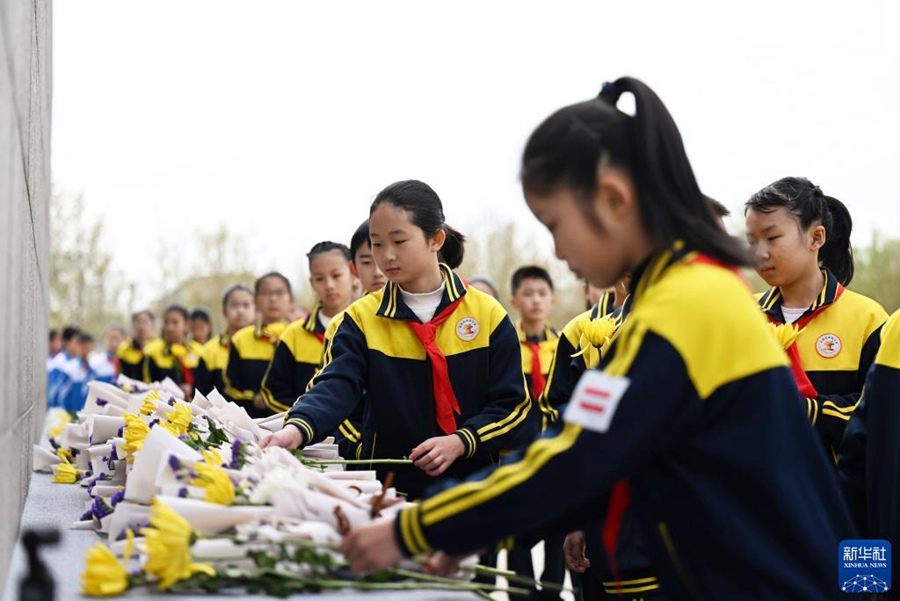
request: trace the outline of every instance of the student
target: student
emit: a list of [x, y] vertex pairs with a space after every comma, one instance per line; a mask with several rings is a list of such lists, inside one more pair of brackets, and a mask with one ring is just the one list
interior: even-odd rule
[[260, 393], [263, 378], [274, 355], [276, 345], [287, 326], [287, 317], [293, 306], [294, 300], [289, 280], [279, 272], [270, 272], [257, 279], [254, 288], [254, 299], [258, 324], [245, 327], [233, 334], [227, 365], [224, 370], [225, 393], [233, 401], [243, 406], [251, 417], [263, 417], [271, 414]]
[[[547, 322], [555, 301], [553, 281], [546, 269], [533, 265], [521, 267], [515, 271], [511, 279], [511, 306], [521, 314], [515, 325], [520, 343], [523, 370], [533, 404], [530, 427], [521, 427], [516, 446], [524, 449], [531, 443], [542, 428], [538, 423], [540, 412], [537, 406], [542, 395], [559, 339], [559, 333]], [[562, 584], [565, 576], [565, 566], [562, 551], [565, 536], [557, 535], [544, 540], [544, 569], [540, 581]], [[508, 552], [508, 567], [521, 575], [534, 578], [534, 570], [530, 544], [520, 545], [516, 544]], [[555, 594], [542, 591], [541, 598], [560, 598]]]
[[486, 277], [475, 277], [470, 280], [470, 286], [474, 287], [495, 299], [499, 300], [499, 293], [495, 285]]
[[[848, 489], [857, 504], [866, 508], [862, 538], [889, 540], [896, 550], [892, 557], [892, 574], [900, 574], [900, 556], [896, 552], [900, 536], [900, 466], [900, 311], [896, 311], [882, 328], [880, 348], [869, 374], [862, 399], [848, 426], [841, 452], [842, 473], [851, 472], [846, 484], [859, 489]], [[898, 599], [895, 586], [883, 599]], [[855, 469], [847, 470], [848, 464]]]
[[69, 365], [73, 360], [77, 360], [81, 353], [80, 330], [72, 325], [64, 328], [61, 336], [62, 346], [61, 351], [50, 360], [47, 367], [48, 378], [47, 399], [48, 407], [64, 407], [71, 388], [71, 378], [73, 367]]
[[62, 350], [62, 339], [60, 331], [57, 329], [51, 329], [49, 332], [49, 340], [48, 361], [51, 359]]
[[122, 374], [131, 379], [141, 381], [143, 376], [144, 347], [155, 338], [155, 316], [151, 311], [146, 309], [133, 313], [131, 317], [133, 336], [121, 344], [117, 352]]
[[[362, 458], [411, 458], [413, 466], [391, 466], [397, 489], [417, 499], [436, 478], [464, 476], [493, 463], [530, 412], [530, 401], [525, 390], [517, 334], [505, 311], [494, 299], [470, 287], [452, 270], [462, 261], [464, 237], [445, 223], [442, 203], [433, 189], [420, 181], [410, 180], [391, 184], [377, 195], [370, 208], [370, 234], [375, 260], [390, 281], [383, 290], [363, 297], [346, 310], [325, 356], [324, 367], [315, 377], [309, 390], [292, 406], [283, 429], [263, 442], [292, 449], [317, 442], [339, 426], [364, 395]], [[380, 479], [386, 477], [386, 470], [376, 465]]]
[[206, 395], [214, 388], [222, 394], [225, 390], [223, 374], [228, 361], [231, 338], [238, 330], [253, 325], [255, 318], [255, 309], [253, 300], [253, 292], [247, 285], [237, 284], [230, 287], [224, 292], [222, 300], [222, 311], [226, 326], [226, 331], [221, 335], [213, 338], [204, 345], [200, 361], [195, 372], [195, 386], [202, 394]]
[[306, 319], [290, 324], [281, 336], [261, 386], [261, 394], [266, 406], [273, 413], [288, 411], [300, 395], [305, 391], [310, 380], [322, 362], [326, 330], [336, 316], [349, 306], [353, 299], [353, 275], [351, 269], [351, 252], [345, 245], [328, 241], [316, 243], [307, 255], [310, 273], [310, 283], [319, 301]]
[[114, 383], [121, 370], [120, 365], [120, 361], [117, 356], [117, 351], [128, 335], [123, 328], [116, 326], [112, 326], [105, 331], [104, 338], [104, 349], [90, 355], [89, 360], [89, 365], [94, 379], [104, 382], [110, 383]]
[[[659, 98], [642, 82], [624, 77], [604, 87], [599, 98], [561, 109], [537, 128], [526, 145], [521, 175], [528, 207], [553, 235], [557, 254], [574, 270], [601, 286], [610, 286], [626, 273], [632, 273], [632, 310], [599, 368], [585, 374], [568, 406], [558, 433], [536, 440], [519, 462], [488, 471], [400, 511], [395, 518], [360, 528], [344, 538], [342, 551], [354, 571], [375, 571], [399, 562], [404, 556], [437, 549], [454, 556], [486, 547], [512, 535], [563, 533], [597, 515], [597, 499], [612, 489], [608, 520], [631, 506], [640, 515], [654, 569], [670, 598], [743, 599], [836, 599], [837, 543], [855, 534], [832, 472], [812, 430], [803, 426], [806, 419], [785, 357], [733, 267], [746, 263], [742, 246], [722, 231], [698, 187], [675, 124]], [[623, 93], [634, 95], [636, 110], [633, 118], [615, 107]], [[440, 556], [433, 558], [435, 568], [447, 567]]]
[[867, 374], [878, 349], [880, 329], [888, 315], [877, 302], [845, 288], [852, 279], [854, 268], [850, 239], [852, 220], [846, 207], [838, 200], [822, 193], [821, 189], [805, 178], [786, 177], [758, 191], [745, 205], [746, 230], [757, 272], [771, 288], [759, 298], [759, 305], [773, 324], [793, 324], [800, 332], [788, 350], [797, 382], [808, 409], [808, 416], [834, 458], [848, 421], [859, 399]]
[[196, 307], [190, 314], [190, 335], [192, 340], [203, 346], [210, 340], [212, 333], [212, 326], [211, 317], [208, 311], [200, 307]]
[[369, 222], [367, 218], [357, 229], [352, 236], [349, 249], [351, 254], [351, 269], [353, 273], [360, 281], [366, 294], [377, 292], [383, 289], [387, 280], [375, 261], [369, 236]]
[[202, 347], [194, 341], [186, 341], [187, 337], [189, 314], [186, 308], [180, 305], [171, 305], [166, 308], [163, 314], [163, 338], [151, 341], [144, 349], [143, 374], [143, 381], [148, 383], [161, 381], [168, 377], [182, 388], [186, 399], [191, 399], [193, 393], [194, 373], [202, 353]]

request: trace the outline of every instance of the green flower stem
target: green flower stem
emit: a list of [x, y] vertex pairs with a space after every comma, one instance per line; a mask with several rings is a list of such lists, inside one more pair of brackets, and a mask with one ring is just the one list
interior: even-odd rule
[[345, 459], [333, 460], [321, 460], [305, 458], [300, 458], [304, 463], [314, 465], [365, 465], [369, 464], [378, 465], [413, 465], [412, 460], [406, 459], [382, 459], [360, 460], [349, 460]]

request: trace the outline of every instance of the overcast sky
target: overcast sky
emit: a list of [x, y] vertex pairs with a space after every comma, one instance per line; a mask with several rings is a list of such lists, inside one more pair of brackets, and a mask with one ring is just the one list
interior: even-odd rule
[[897, 183], [900, 91], [900, 4], [891, 1], [727, 2], [422, 2], [130, 1], [54, 2], [52, 164], [55, 185], [68, 192], [84, 192], [88, 213], [105, 215], [108, 241], [126, 278], [153, 281], [155, 244], [177, 244], [192, 252], [191, 233], [224, 222], [246, 237], [253, 267], [295, 274], [312, 243], [327, 238], [348, 242], [375, 193], [391, 181], [416, 177], [432, 185], [442, 197], [449, 222], [472, 234], [501, 219], [519, 220], [538, 242], [524, 238], [514, 243], [549, 245], [549, 235], [539, 229], [524, 204], [517, 181], [518, 161], [526, 137], [553, 109], [594, 96], [603, 82], [627, 74], [643, 79], [663, 98], [679, 125], [702, 188], [735, 211], [757, 189], [784, 175], [804, 175], [848, 205], [855, 220], [854, 243], [867, 244], [874, 230], [900, 237], [900, 188]]

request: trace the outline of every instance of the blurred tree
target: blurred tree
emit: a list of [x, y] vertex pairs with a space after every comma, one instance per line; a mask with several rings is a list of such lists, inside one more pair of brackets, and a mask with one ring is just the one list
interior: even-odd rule
[[853, 290], [870, 297], [880, 302], [888, 313], [892, 313], [900, 307], [900, 239], [886, 239], [876, 233], [870, 246], [861, 249], [855, 254], [856, 264], [856, 272], [850, 286]]
[[108, 325], [125, 323], [126, 315], [121, 303], [125, 288], [120, 274], [112, 269], [112, 256], [103, 246], [104, 223], [100, 218], [93, 219], [85, 215], [83, 195], [72, 196], [55, 190], [51, 201], [50, 244], [51, 273], [50, 322], [51, 327], [59, 328], [71, 324], [75, 324], [96, 336], [100, 336]]

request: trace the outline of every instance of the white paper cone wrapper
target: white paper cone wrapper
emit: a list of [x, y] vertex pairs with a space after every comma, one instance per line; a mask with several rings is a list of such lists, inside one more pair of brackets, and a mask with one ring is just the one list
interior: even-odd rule
[[89, 445], [87, 429], [83, 424], [77, 423], [71, 423], [65, 427], [60, 435], [59, 441], [61, 446], [78, 450], [86, 449]]
[[309, 446], [303, 449], [303, 453], [304, 457], [311, 458], [331, 460], [340, 458], [338, 447], [336, 444], [327, 444], [321, 443], [319, 444]]
[[255, 420], [259, 428], [264, 431], [273, 433], [282, 430], [284, 419], [286, 412], [282, 412], [272, 416], [261, 418]]
[[174, 396], [179, 399], [184, 400], [184, 391], [173, 380], [167, 377], [159, 384], [160, 391], [168, 393], [168, 395], [161, 395], [165, 397], [169, 395]]
[[95, 524], [93, 519], [89, 520], [77, 521], [70, 525], [69, 530], [95, 530]]
[[74, 464], [76, 468], [81, 470], [86, 471], [90, 468], [90, 458], [89, 454], [86, 449], [80, 452], [75, 458]]
[[120, 417], [104, 415], [94, 415], [89, 418], [88, 424], [89, 438], [92, 444], [101, 444], [105, 443], [110, 439], [115, 438], [118, 434], [119, 429], [125, 426], [125, 420]]
[[[103, 413], [105, 408], [110, 405], [125, 409], [127, 402], [128, 394], [115, 386], [104, 382], [96, 381], [92, 381], [88, 383], [88, 396], [84, 408], [81, 410], [86, 414], [98, 414]], [[98, 399], [106, 402], [103, 404], [97, 403]]]
[[117, 485], [104, 484], [99, 484], [99, 483], [94, 486], [93, 490], [93, 494], [95, 497], [108, 498], [112, 497], [112, 496], [121, 489]]
[[280, 529], [290, 536], [286, 537], [297, 540], [309, 540], [321, 543], [340, 543], [343, 539], [336, 529], [330, 524], [322, 522], [310, 521], [304, 521], [298, 524], [284, 524]]
[[169, 452], [183, 459], [196, 461], [201, 459], [201, 455], [161, 427], [152, 427], [141, 450], [136, 453], [135, 460], [127, 477], [126, 490], [126, 499], [146, 504], [150, 503], [156, 491], [155, 482], [163, 462], [167, 461]]
[[110, 541], [117, 540], [124, 532], [128, 528], [134, 525], [141, 525], [148, 521], [149, 517], [150, 507], [124, 502], [120, 502], [116, 506], [112, 515], [108, 531]]
[[45, 448], [34, 444], [33, 451], [33, 470], [39, 472], [52, 472], [52, 467], [62, 462], [62, 461], [56, 454]]
[[270, 507], [244, 506], [225, 506], [206, 502], [194, 499], [186, 499], [161, 495], [156, 498], [173, 509], [188, 521], [193, 529], [200, 533], [210, 535], [224, 532], [240, 524], [263, 521], [272, 517], [274, 510]]

